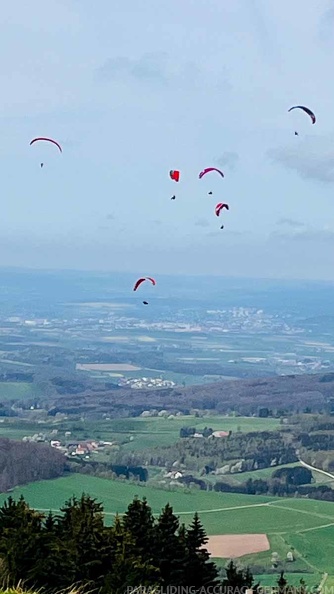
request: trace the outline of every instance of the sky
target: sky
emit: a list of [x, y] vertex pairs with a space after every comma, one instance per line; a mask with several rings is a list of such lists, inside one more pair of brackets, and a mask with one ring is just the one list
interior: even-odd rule
[[[146, 275], [163, 273], [334, 280], [334, 118], [333, 39], [334, 11], [330, 0], [282, 2], [275, 0], [150, 0], [129, 2], [78, 0], [13, 0], [2, 7], [0, 30], [0, 136], [1, 215], [0, 220], [0, 266], [131, 271]], [[36, 136], [54, 137], [63, 147], [62, 155], [51, 143], [28, 144]], [[317, 114], [315, 126], [302, 110], [287, 111], [292, 105], [307, 105]], [[198, 180], [199, 171], [211, 166], [223, 169], [224, 179], [214, 172]], [[228, 202], [230, 211], [223, 210], [219, 220], [213, 212], [217, 202]], [[182, 172], [179, 184], [168, 178], [171, 168]]]

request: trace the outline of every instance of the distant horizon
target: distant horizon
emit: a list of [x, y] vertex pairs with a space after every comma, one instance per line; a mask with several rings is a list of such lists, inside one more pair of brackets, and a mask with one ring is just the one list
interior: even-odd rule
[[114, 269], [93, 269], [85, 268], [43, 267], [21, 266], [8, 266], [0, 265], [0, 276], [2, 272], [18, 272], [63, 273], [69, 274], [72, 273], [78, 274], [83, 273], [89, 275], [117, 275], [132, 276], [136, 278], [141, 275], [145, 276], [149, 273], [161, 277], [179, 277], [191, 279], [197, 278], [220, 279], [235, 281], [249, 281], [253, 282], [260, 281], [267, 281], [273, 283], [309, 283], [314, 284], [319, 283], [329, 285], [334, 285], [334, 280], [319, 278], [295, 277], [246, 276], [236, 275], [224, 275], [220, 274], [196, 273], [187, 274], [179, 272], [171, 273], [154, 271], [139, 272], [135, 270], [131, 271], [126, 271]]

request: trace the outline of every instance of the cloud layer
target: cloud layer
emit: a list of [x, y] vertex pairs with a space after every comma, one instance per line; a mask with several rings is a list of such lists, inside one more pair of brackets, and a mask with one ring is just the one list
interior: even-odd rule
[[331, 138], [310, 136], [304, 139], [301, 143], [297, 141], [296, 146], [288, 146], [271, 149], [268, 152], [268, 156], [273, 160], [287, 169], [294, 171], [300, 176], [305, 179], [310, 179], [328, 184], [334, 183], [334, 137]]

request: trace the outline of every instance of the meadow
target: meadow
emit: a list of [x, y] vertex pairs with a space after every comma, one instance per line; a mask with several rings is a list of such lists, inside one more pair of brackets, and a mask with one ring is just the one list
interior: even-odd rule
[[197, 431], [203, 430], [206, 426], [211, 428], [215, 431], [244, 431], [242, 432], [274, 430], [280, 427], [279, 419], [265, 419], [249, 417], [229, 417], [223, 416], [198, 418], [194, 416], [184, 416], [180, 417], [168, 418], [155, 417], [130, 419], [122, 419], [121, 423], [115, 422], [114, 426], [119, 434], [125, 432], [134, 439], [123, 447], [127, 449], [143, 449], [150, 447], [165, 445], [170, 445], [179, 439], [179, 435], [181, 427], [195, 427]]
[[[265, 419], [249, 417], [206, 416], [201, 418], [191, 415], [170, 418], [162, 417], [142, 417], [104, 420], [97, 422], [75, 422], [75, 432], [72, 433], [72, 437], [76, 436], [82, 438], [85, 434], [92, 438], [123, 443], [122, 448], [136, 451], [157, 446], [170, 445], [178, 441], [181, 427], [195, 427], [199, 432], [208, 426], [214, 430], [229, 431], [239, 431], [243, 432], [273, 430], [278, 429], [280, 425], [279, 419]], [[69, 423], [65, 428], [70, 429]]]
[[[190, 492], [165, 490], [135, 483], [103, 479], [76, 474], [54, 480], [37, 482], [26, 486], [15, 488], [9, 495], [16, 499], [22, 494], [32, 507], [46, 512], [51, 509], [57, 512], [72, 495], [80, 496], [84, 491], [103, 503], [106, 523], [110, 525], [117, 513], [123, 514], [135, 495], [141, 498], [146, 497], [155, 515], [159, 514], [166, 503], [170, 503], [182, 522], [188, 524], [192, 519], [194, 512], [197, 510], [208, 535], [227, 534], [267, 533], [272, 551], [243, 556], [242, 563], [263, 568], [263, 572], [271, 569], [271, 554], [274, 550], [282, 560], [286, 559], [286, 553], [293, 548], [297, 560], [292, 564], [287, 564], [287, 570], [291, 573], [302, 573], [309, 587], [320, 582], [322, 574], [331, 567], [334, 551], [334, 505], [328, 502], [299, 499], [291, 499], [209, 492], [194, 490]], [[265, 577], [267, 583], [272, 583], [276, 580], [274, 575]], [[0, 505], [6, 500], [9, 494], [2, 494], [0, 498]], [[225, 565], [225, 560], [217, 560], [218, 565]]]
[[23, 382], [0, 382], [0, 401], [3, 402], [8, 400], [19, 399], [28, 399], [41, 394], [37, 387], [31, 383]]

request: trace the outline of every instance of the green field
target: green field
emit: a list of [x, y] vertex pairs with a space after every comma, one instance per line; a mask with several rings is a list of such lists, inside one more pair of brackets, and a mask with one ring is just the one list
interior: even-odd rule
[[[323, 571], [330, 571], [334, 552], [334, 505], [328, 502], [299, 499], [276, 499], [268, 497], [195, 491], [189, 493], [169, 491], [132, 483], [102, 479], [78, 474], [74, 474], [54, 480], [38, 482], [22, 487], [15, 488], [10, 495], [16, 498], [22, 493], [32, 507], [46, 511], [50, 509], [58, 511], [65, 501], [74, 495], [80, 496], [82, 492], [88, 493], [99, 501], [103, 502], [107, 524], [111, 524], [116, 513], [123, 513], [134, 496], [146, 497], [155, 514], [159, 514], [164, 505], [169, 502], [182, 522], [188, 523], [192, 518], [194, 511], [198, 511], [208, 535], [220, 534], [267, 533], [271, 547], [271, 552], [276, 551], [283, 561], [286, 557], [286, 553], [294, 547], [297, 559], [293, 564], [293, 572], [307, 572], [312, 574], [312, 583], [319, 583]], [[264, 552], [243, 557], [243, 562], [251, 565], [255, 564], [270, 569], [270, 552]], [[1, 505], [9, 494], [1, 494], [0, 503]], [[292, 564], [288, 565], [287, 570], [292, 570]]]
[[[160, 445], [170, 445], [179, 439], [179, 435], [181, 427], [195, 427], [198, 431], [203, 430], [205, 426], [212, 428], [215, 432], [217, 430], [226, 431], [244, 431], [242, 432], [277, 429], [279, 426], [279, 419], [264, 419], [245, 417], [208, 417], [200, 419], [196, 417], [185, 416], [171, 419], [161, 418], [157, 417], [132, 419], [131, 425], [128, 419], [124, 421], [124, 428], [128, 426], [125, 430], [129, 435], [133, 436], [133, 441], [125, 446], [128, 449], [143, 449]], [[114, 423], [120, 433], [119, 422]]]
[[[304, 579], [309, 589], [311, 589], [319, 584], [321, 578], [321, 574], [291, 573], [287, 571], [284, 576], [290, 586], [296, 586], [300, 585], [300, 580]], [[260, 580], [261, 586], [271, 586], [276, 585], [277, 579], [279, 578], [279, 574], [273, 574], [265, 575], [254, 575], [255, 583]]]
[[[300, 466], [299, 461], [294, 463], [286, 464], [279, 466], [270, 467], [252, 471], [239, 473], [235, 473], [226, 475], [229, 479], [233, 479], [233, 483], [235, 481], [241, 483], [245, 482], [249, 479], [264, 479], [262, 480], [270, 479], [274, 471], [278, 468], [291, 468], [296, 466]], [[213, 478], [217, 479], [217, 475]]]
[[0, 382], [0, 401], [12, 400], [17, 399], [27, 399], [39, 395], [39, 392], [36, 387], [33, 383], [17, 382]]
[[15, 439], [21, 439], [25, 436], [41, 432], [48, 432], [54, 428], [58, 428], [59, 438], [64, 438], [65, 431], [72, 431], [71, 439], [95, 439], [116, 442], [120, 444], [124, 443], [123, 447], [129, 450], [135, 450], [164, 445], [170, 445], [178, 440], [181, 427], [195, 427], [200, 430], [207, 426], [215, 430], [249, 431], [268, 430], [279, 428], [279, 419], [262, 419], [254, 417], [239, 417], [209, 416], [201, 418], [189, 415], [170, 419], [162, 417], [137, 418], [101, 420], [97, 422], [91, 421], [62, 421], [58, 422], [53, 419], [41, 422], [12, 418], [0, 418], [0, 436]]
[[65, 431], [71, 431], [71, 439], [93, 439], [111, 441], [121, 444], [128, 450], [135, 450], [164, 445], [171, 445], [178, 440], [181, 427], [195, 427], [199, 430], [204, 429], [205, 426], [210, 427], [214, 430], [252, 431], [277, 429], [280, 425], [278, 419], [262, 419], [254, 417], [239, 417], [209, 416], [201, 418], [189, 415], [169, 419], [163, 417], [159, 417], [115, 419], [95, 421], [78, 420], [74, 421], [56, 421], [50, 418], [45, 422], [27, 421], [5, 418], [0, 424], [0, 436], [20, 439], [25, 435], [31, 435], [37, 432], [47, 432], [54, 428], [58, 428], [58, 435], [60, 439], [65, 439]]
[[[190, 493], [158, 489], [144, 485], [114, 480], [109, 480], [77, 474], [53, 480], [36, 482], [22, 487], [16, 487], [11, 495], [15, 498], [22, 493], [31, 505], [39, 509], [50, 509], [58, 510], [65, 500], [74, 494], [79, 495], [84, 491], [103, 502], [107, 521], [111, 522], [114, 515], [125, 511], [128, 504], [137, 493], [140, 498], [146, 496], [154, 513], [159, 513], [168, 501], [173, 506], [175, 513], [182, 516], [185, 522], [191, 519], [194, 512], [201, 510], [205, 524], [211, 534], [220, 534], [223, 524], [228, 520], [229, 532], [240, 533], [240, 526], [232, 524], [228, 510], [235, 507], [253, 507], [255, 503], [263, 505], [271, 501], [270, 497], [252, 497], [236, 494], [226, 494], [222, 495], [214, 492], [208, 493], [195, 490]], [[223, 514], [222, 522], [217, 524], [217, 514]], [[1, 494], [0, 499], [1, 505], [8, 495]], [[254, 521], [249, 517], [250, 527], [254, 525]], [[333, 507], [333, 522], [334, 520], [334, 505]]]
[[46, 429], [49, 430], [53, 428], [51, 424], [39, 423], [36, 421], [30, 421], [22, 419], [13, 418], [9, 418], [0, 418], [0, 437], [8, 437], [6, 438], [21, 440], [24, 436], [31, 435], [37, 433], [42, 432]]
[[[146, 497], [155, 515], [159, 513], [168, 501], [182, 522], [189, 523], [197, 510], [208, 535], [220, 534], [267, 533], [272, 551], [276, 551], [284, 562], [291, 547], [295, 549], [296, 559], [293, 564], [286, 564], [286, 570], [294, 573], [289, 583], [298, 583], [301, 574], [305, 574], [305, 580], [310, 587], [319, 583], [323, 572], [330, 571], [334, 550], [334, 505], [328, 502], [291, 498], [287, 499], [200, 491], [195, 489], [190, 491], [158, 489], [152, 486], [98, 478], [78, 474], [74, 474], [55, 480], [38, 482], [14, 489], [10, 495], [16, 498], [22, 493], [32, 507], [46, 511], [50, 509], [56, 511], [73, 495], [80, 496], [84, 491], [104, 504], [106, 524], [111, 524], [116, 513], [123, 513], [134, 496]], [[87, 437], [123, 443], [122, 449], [135, 450], [170, 444], [178, 440], [181, 427], [194, 427], [199, 431], [206, 426], [214, 430], [237, 431], [273, 430], [280, 427], [279, 419], [264, 419], [245, 417], [208, 416], [204, 417], [182, 416], [169, 419], [162, 417], [147, 417], [93, 421], [68, 421], [39, 423], [35, 421], [19, 422], [15, 419], [5, 419], [0, 425], [0, 435], [20, 439], [24, 436], [58, 427], [59, 437], [68, 429], [72, 432], [71, 438], [80, 439]], [[243, 563], [259, 567], [264, 571], [271, 570], [270, 551], [242, 557]], [[270, 476], [274, 468], [232, 475], [236, 481]], [[263, 585], [275, 583], [276, 576], [266, 575]], [[1, 505], [9, 494], [2, 494], [0, 500]], [[224, 566], [226, 560], [219, 559], [217, 563]]]

